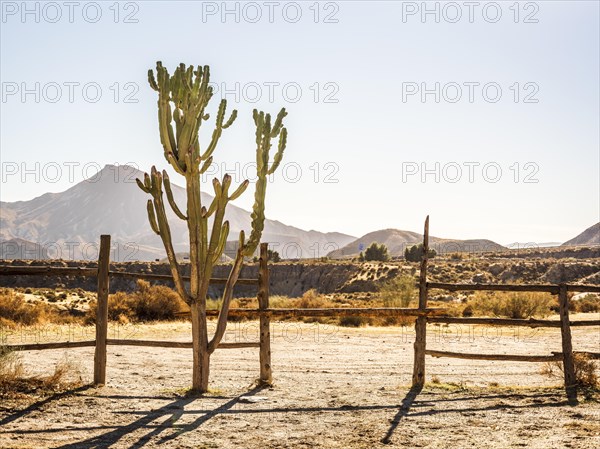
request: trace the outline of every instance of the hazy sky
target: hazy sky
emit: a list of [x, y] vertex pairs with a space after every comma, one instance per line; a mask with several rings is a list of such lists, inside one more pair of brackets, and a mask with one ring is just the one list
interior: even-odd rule
[[[227, 2], [74, 2], [27, 2], [25, 12], [20, 2], [2, 2], [1, 43], [1, 201], [28, 200], [48, 191], [60, 192], [106, 165], [132, 163], [144, 170], [166, 166], [158, 136], [155, 93], [147, 84], [147, 71], [160, 59], [172, 71], [178, 63], [211, 65], [211, 81], [240, 113], [235, 125], [225, 132], [215, 155], [219, 165], [239, 178], [250, 172], [255, 150], [251, 112], [255, 107], [274, 113], [286, 106], [289, 141], [283, 167], [268, 188], [267, 217], [306, 229], [344, 232], [358, 236], [377, 229], [392, 228], [421, 231], [425, 215], [430, 213], [432, 235], [456, 238], [490, 238], [500, 243], [565, 241], [600, 220], [599, 3], [595, 1], [479, 2], [471, 6], [462, 2]], [[249, 191], [235, 204], [248, 208], [253, 200]], [[212, 124], [204, 128], [203, 143], [209, 138]]]

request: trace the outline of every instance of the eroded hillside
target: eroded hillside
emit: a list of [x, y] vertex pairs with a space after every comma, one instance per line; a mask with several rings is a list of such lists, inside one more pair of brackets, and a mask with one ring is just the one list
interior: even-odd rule
[[[461, 255], [431, 259], [429, 267], [429, 279], [442, 282], [492, 283], [558, 283], [562, 282], [600, 284], [600, 248], [580, 248], [576, 250], [557, 249], [546, 251], [539, 250], [514, 253], [509, 257], [505, 254], [472, 257]], [[348, 293], [376, 291], [382, 283], [400, 274], [416, 276], [419, 269], [418, 264], [403, 261], [358, 263], [354, 262], [288, 262], [271, 264], [270, 284], [272, 294], [296, 297], [311, 289], [315, 289], [321, 293]], [[12, 287], [80, 288], [92, 291], [96, 289], [96, 278], [32, 276], [0, 276], [0, 286]], [[152, 262], [113, 263], [110, 270], [169, 275], [168, 264]], [[2, 261], [4, 265], [22, 266], [27, 265], [45, 265], [77, 267], [95, 267], [95, 262], [59, 261], [31, 261], [14, 260]], [[111, 278], [111, 291], [132, 291], [135, 287], [135, 279]], [[257, 263], [245, 266], [240, 277], [245, 278], [257, 278]], [[240, 285], [236, 287], [236, 296], [254, 296], [256, 287]], [[214, 277], [227, 277], [229, 265], [220, 265], [215, 268]], [[209, 294], [214, 297], [220, 294], [218, 287], [213, 287]]]

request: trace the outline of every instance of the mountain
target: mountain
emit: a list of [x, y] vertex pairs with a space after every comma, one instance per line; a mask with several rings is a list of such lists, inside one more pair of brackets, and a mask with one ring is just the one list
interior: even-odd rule
[[[149, 195], [140, 190], [135, 181], [136, 178], [143, 178], [143, 172], [129, 166], [107, 165], [93, 177], [83, 181], [60, 193], [48, 193], [28, 201], [0, 202], [0, 242], [21, 239], [41, 244], [52, 257], [68, 259], [96, 259], [100, 234], [112, 234], [112, 244], [111, 259], [117, 261], [162, 259], [165, 254], [160, 238], [152, 232], [147, 218], [146, 205]], [[319, 257], [354, 240], [355, 237], [339, 233], [323, 233], [313, 230], [307, 231], [272, 220], [266, 220], [262, 240], [269, 243], [284, 258], [306, 258]], [[240, 230], [244, 229], [249, 236], [250, 226], [250, 212], [230, 204], [225, 217], [230, 221], [230, 238], [236, 241]], [[176, 251], [183, 252], [188, 249], [187, 224], [175, 216], [167, 204], [167, 213], [170, 219], [173, 242]], [[172, 184], [175, 201], [184, 208], [186, 198], [185, 189]], [[214, 197], [202, 192], [203, 204], [209, 204]]]
[[600, 245], [600, 222], [592, 226], [587, 229], [580, 234], [564, 243], [560, 246], [590, 245]]
[[[423, 241], [423, 235], [415, 232], [393, 229], [385, 229], [369, 233], [363, 236], [342, 248], [331, 252], [328, 256], [334, 258], [352, 257], [357, 256], [360, 252], [365, 250], [371, 243], [376, 242], [380, 244], [385, 244], [391, 256], [403, 256], [405, 248], [415, 245]], [[507, 249], [501, 245], [489, 240], [481, 239], [462, 240], [441, 238], [430, 236], [429, 239], [430, 247], [436, 250], [439, 254], [455, 252], [473, 252], [477, 253], [489, 251], [501, 251]]]
[[0, 242], [0, 259], [27, 259], [40, 260], [49, 258], [48, 252], [48, 248], [37, 243], [17, 238], [16, 238]]
[[530, 249], [545, 248], [549, 248], [561, 246], [561, 242], [514, 242], [509, 244], [505, 244], [504, 246], [509, 249]]

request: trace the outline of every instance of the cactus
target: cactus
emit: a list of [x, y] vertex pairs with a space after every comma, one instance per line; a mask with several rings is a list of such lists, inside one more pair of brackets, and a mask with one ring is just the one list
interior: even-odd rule
[[[224, 219], [228, 203], [240, 197], [250, 185], [246, 179], [230, 193], [232, 178], [226, 173], [222, 180], [212, 179], [214, 198], [208, 207], [201, 202], [201, 174], [205, 173], [213, 162], [213, 155], [224, 130], [229, 128], [238, 116], [234, 109], [227, 119], [227, 100], [220, 101], [210, 141], [205, 149], [201, 148], [198, 135], [202, 124], [211, 118], [206, 109], [213, 95], [213, 88], [209, 85], [210, 71], [209, 66], [197, 67], [179, 64], [172, 76], [159, 60], [156, 66], [156, 77], [152, 69], [148, 71], [149, 86], [158, 93], [158, 117], [160, 138], [165, 158], [177, 173], [185, 178], [187, 202], [184, 210], [176, 203], [167, 171], [159, 172], [153, 165], [150, 174], [145, 173], [143, 181], [136, 179], [139, 188], [153, 197], [147, 204], [148, 217], [152, 230], [159, 235], [164, 245], [177, 292], [191, 307], [194, 361], [193, 372], [193, 389], [202, 392], [207, 391], [210, 356], [221, 340], [226, 329], [228, 308], [245, 258], [254, 254], [261, 238], [265, 219], [265, 199], [267, 187], [267, 176], [273, 174], [281, 163], [287, 142], [287, 130], [282, 123], [287, 113], [283, 107], [272, 124], [270, 114], [253, 110], [253, 117], [256, 128], [256, 156], [257, 170], [250, 236], [246, 242], [244, 230], [240, 232], [237, 253], [224, 290], [223, 299], [215, 333], [209, 341], [206, 318], [206, 299], [213, 268], [222, 255], [229, 235], [229, 222]], [[166, 192], [167, 202], [177, 217], [187, 222], [190, 241], [190, 285], [186, 289], [179, 264], [176, 259], [162, 190]], [[277, 150], [269, 166], [272, 140], [278, 138]], [[210, 231], [208, 220], [214, 216]]]

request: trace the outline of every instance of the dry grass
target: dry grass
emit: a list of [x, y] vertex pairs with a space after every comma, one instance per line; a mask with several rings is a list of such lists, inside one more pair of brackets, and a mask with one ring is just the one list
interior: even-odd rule
[[18, 324], [29, 325], [42, 324], [48, 322], [62, 322], [69, 321], [68, 317], [59, 314], [57, 309], [49, 305], [42, 303], [38, 303], [30, 304], [26, 302], [23, 295], [15, 292], [14, 290], [7, 288], [0, 288], [0, 326], [13, 327]]
[[509, 292], [476, 292], [472, 299], [468, 303], [473, 315], [504, 317], [520, 319], [538, 316], [538, 317], [544, 317], [552, 313], [552, 308], [556, 301], [550, 294], [533, 292], [521, 292], [517, 293]]
[[11, 399], [18, 398], [24, 395], [33, 394], [47, 394], [82, 385], [82, 379], [80, 367], [73, 360], [66, 358], [60, 361], [55, 365], [53, 373], [47, 376], [27, 376], [19, 353], [4, 347], [0, 347], [0, 398], [5, 399]]
[[[575, 353], [573, 356], [574, 360], [575, 376], [577, 382], [580, 387], [586, 389], [593, 389], [600, 388], [600, 380], [598, 374], [598, 366], [597, 362], [590, 358], [588, 355]], [[564, 373], [562, 361], [546, 362], [540, 370], [540, 373], [549, 377], [564, 379]]]
[[589, 294], [584, 297], [575, 301], [570, 301], [570, 310], [581, 313], [589, 313], [600, 312], [600, 297], [592, 294]]

